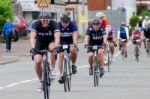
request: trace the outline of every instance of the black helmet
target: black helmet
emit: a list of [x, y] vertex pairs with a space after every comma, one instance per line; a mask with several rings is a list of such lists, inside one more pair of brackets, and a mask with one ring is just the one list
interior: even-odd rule
[[61, 17], [61, 21], [65, 23], [69, 23], [71, 20], [69, 13], [63, 13]]
[[41, 11], [40, 16], [39, 14], [39, 19], [50, 19], [52, 17], [50, 12], [46, 11]]

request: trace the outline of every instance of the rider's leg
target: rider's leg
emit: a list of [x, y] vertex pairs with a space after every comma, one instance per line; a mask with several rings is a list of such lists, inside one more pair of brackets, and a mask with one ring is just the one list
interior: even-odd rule
[[65, 53], [61, 52], [59, 54], [58, 60], [59, 58], [58, 62], [59, 70], [59, 79], [58, 81], [61, 85], [64, 81], [63, 76], [63, 66], [64, 54]]
[[58, 56], [59, 56], [58, 59], [59, 72], [60, 76], [64, 75], [63, 74], [63, 66], [64, 54], [63, 52], [60, 52]]
[[[52, 51], [50, 58], [51, 62], [51, 68], [54, 69], [55, 65], [56, 57], [55, 59], [55, 55]], [[53, 42], [49, 44], [49, 48], [50, 50], [54, 49], [55, 45], [55, 43]]]
[[103, 70], [104, 66], [104, 51], [101, 47], [98, 51], [98, 57], [100, 64], [100, 68], [102, 68]]
[[75, 64], [76, 62], [77, 56], [77, 52], [75, 48], [74, 47], [70, 47], [70, 51], [72, 63], [72, 73], [75, 74], [77, 73], [77, 68]]
[[111, 55], [111, 59], [115, 58], [114, 57], [114, 49], [115, 51], [114, 47], [114, 43], [110, 42], [109, 44]]
[[[54, 70], [56, 58], [56, 56], [54, 52], [51, 52], [50, 58], [51, 62], [50, 67], [51, 73], [50, 74], [50, 78], [53, 79], [55, 78], [55, 74]], [[49, 44], [49, 49], [52, 51], [55, 47], [55, 43], [53, 42]]]
[[104, 51], [101, 47], [98, 51], [98, 57], [100, 65], [100, 76], [101, 78], [104, 74]]
[[40, 81], [41, 79], [42, 81], [42, 66], [41, 68], [42, 55], [38, 54], [37, 53], [34, 57], [35, 64], [35, 68], [37, 75]]
[[93, 65], [92, 67], [93, 63], [93, 59], [94, 55], [93, 52], [88, 52], [88, 62], [90, 66], [89, 71], [89, 75], [93, 75]]
[[37, 53], [34, 57], [35, 65], [35, 70], [37, 75], [39, 79], [39, 81], [37, 85], [37, 91], [40, 92], [41, 92], [43, 88], [42, 85], [42, 66], [41, 68], [42, 55], [38, 54]]
[[93, 64], [93, 62], [94, 53], [93, 52], [89, 52], [88, 55], [88, 62], [90, 66], [91, 68]]
[[72, 63], [73, 64], [77, 63], [76, 62], [77, 56], [77, 52], [75, 48], [74, 47], [70, 47], [70, 51]]

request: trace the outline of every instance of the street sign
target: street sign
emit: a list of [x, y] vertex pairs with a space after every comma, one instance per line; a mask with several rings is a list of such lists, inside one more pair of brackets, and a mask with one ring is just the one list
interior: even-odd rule
[[49, 8], [49, 3], [50, 5], [51, 0], [37, 0], [38, 6], [38, 8]]
[[81, 15], [80, 17], [80, 21], [83, 25], [84, 24], [88, 22], [88, 20], [87, 16], [83, 15]]

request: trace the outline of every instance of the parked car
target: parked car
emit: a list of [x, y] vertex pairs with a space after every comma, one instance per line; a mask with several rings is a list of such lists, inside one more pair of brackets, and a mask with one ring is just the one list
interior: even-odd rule
[[30, 32], [32, 28], [32, 26], [34, 23], [35, 22], [39, 20], [33, 20], [31, 21], [30, 21], [27, 27], [28, 32]]
[[13, 22], [15, 29], [18, 33], [19, 36], [26, 36], [27, 34], [27, 24], [24, 18], [23, 17], [23, 16], [18, 15], [20, 16], [15, 16], [14, 18], [14, 22]]

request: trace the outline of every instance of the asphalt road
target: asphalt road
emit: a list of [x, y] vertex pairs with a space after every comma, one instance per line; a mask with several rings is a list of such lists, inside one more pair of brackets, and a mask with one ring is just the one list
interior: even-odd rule
[[[80, 49], [79, 56], [77, 61], [78, 69], [78, 74], [74, 75], [72, 81], [72, 87], [71, 92], [64, 93], [63, 85], [58, 84], [58, 78], [57, 76], [51, 87], [51, 99], [105, 99], [150, 99], [150, 57], [148, 58], [147, 59], [146, 53], [143, 47], [142, 46], [140, 57], [140, 62], [136, 62], [133, 58], [133, 46], [129, 45], [128, 50], [128, 58], [123, 61], [118, 51], [117, 47], [115, 56], [116, 55], [115, 59], [116, 61], [111, 66], [111, 71], [109, 74], [107, 71], [107, 67], [104, 68], [106, 72], [103, 78], [101, 79], [98, 87], [94, 87], [93, 84], [93, 77], [88, 75], [88, 68], [86, 51], [83, 47], [81, 43], [80, 45]], [[37, 79], [34, 71], [34, 67], [33, 62], [29, 59], [31, 58], [26, 58], [17, 62], [9, 64], [4, 65], [0, 65], [0, 99], [43, 99], [43, 94], [38, 92], [36, 92], [36, 85], [38, 80]], [[57, 66], [56, 65], [56, 74], [58, 70]]]

